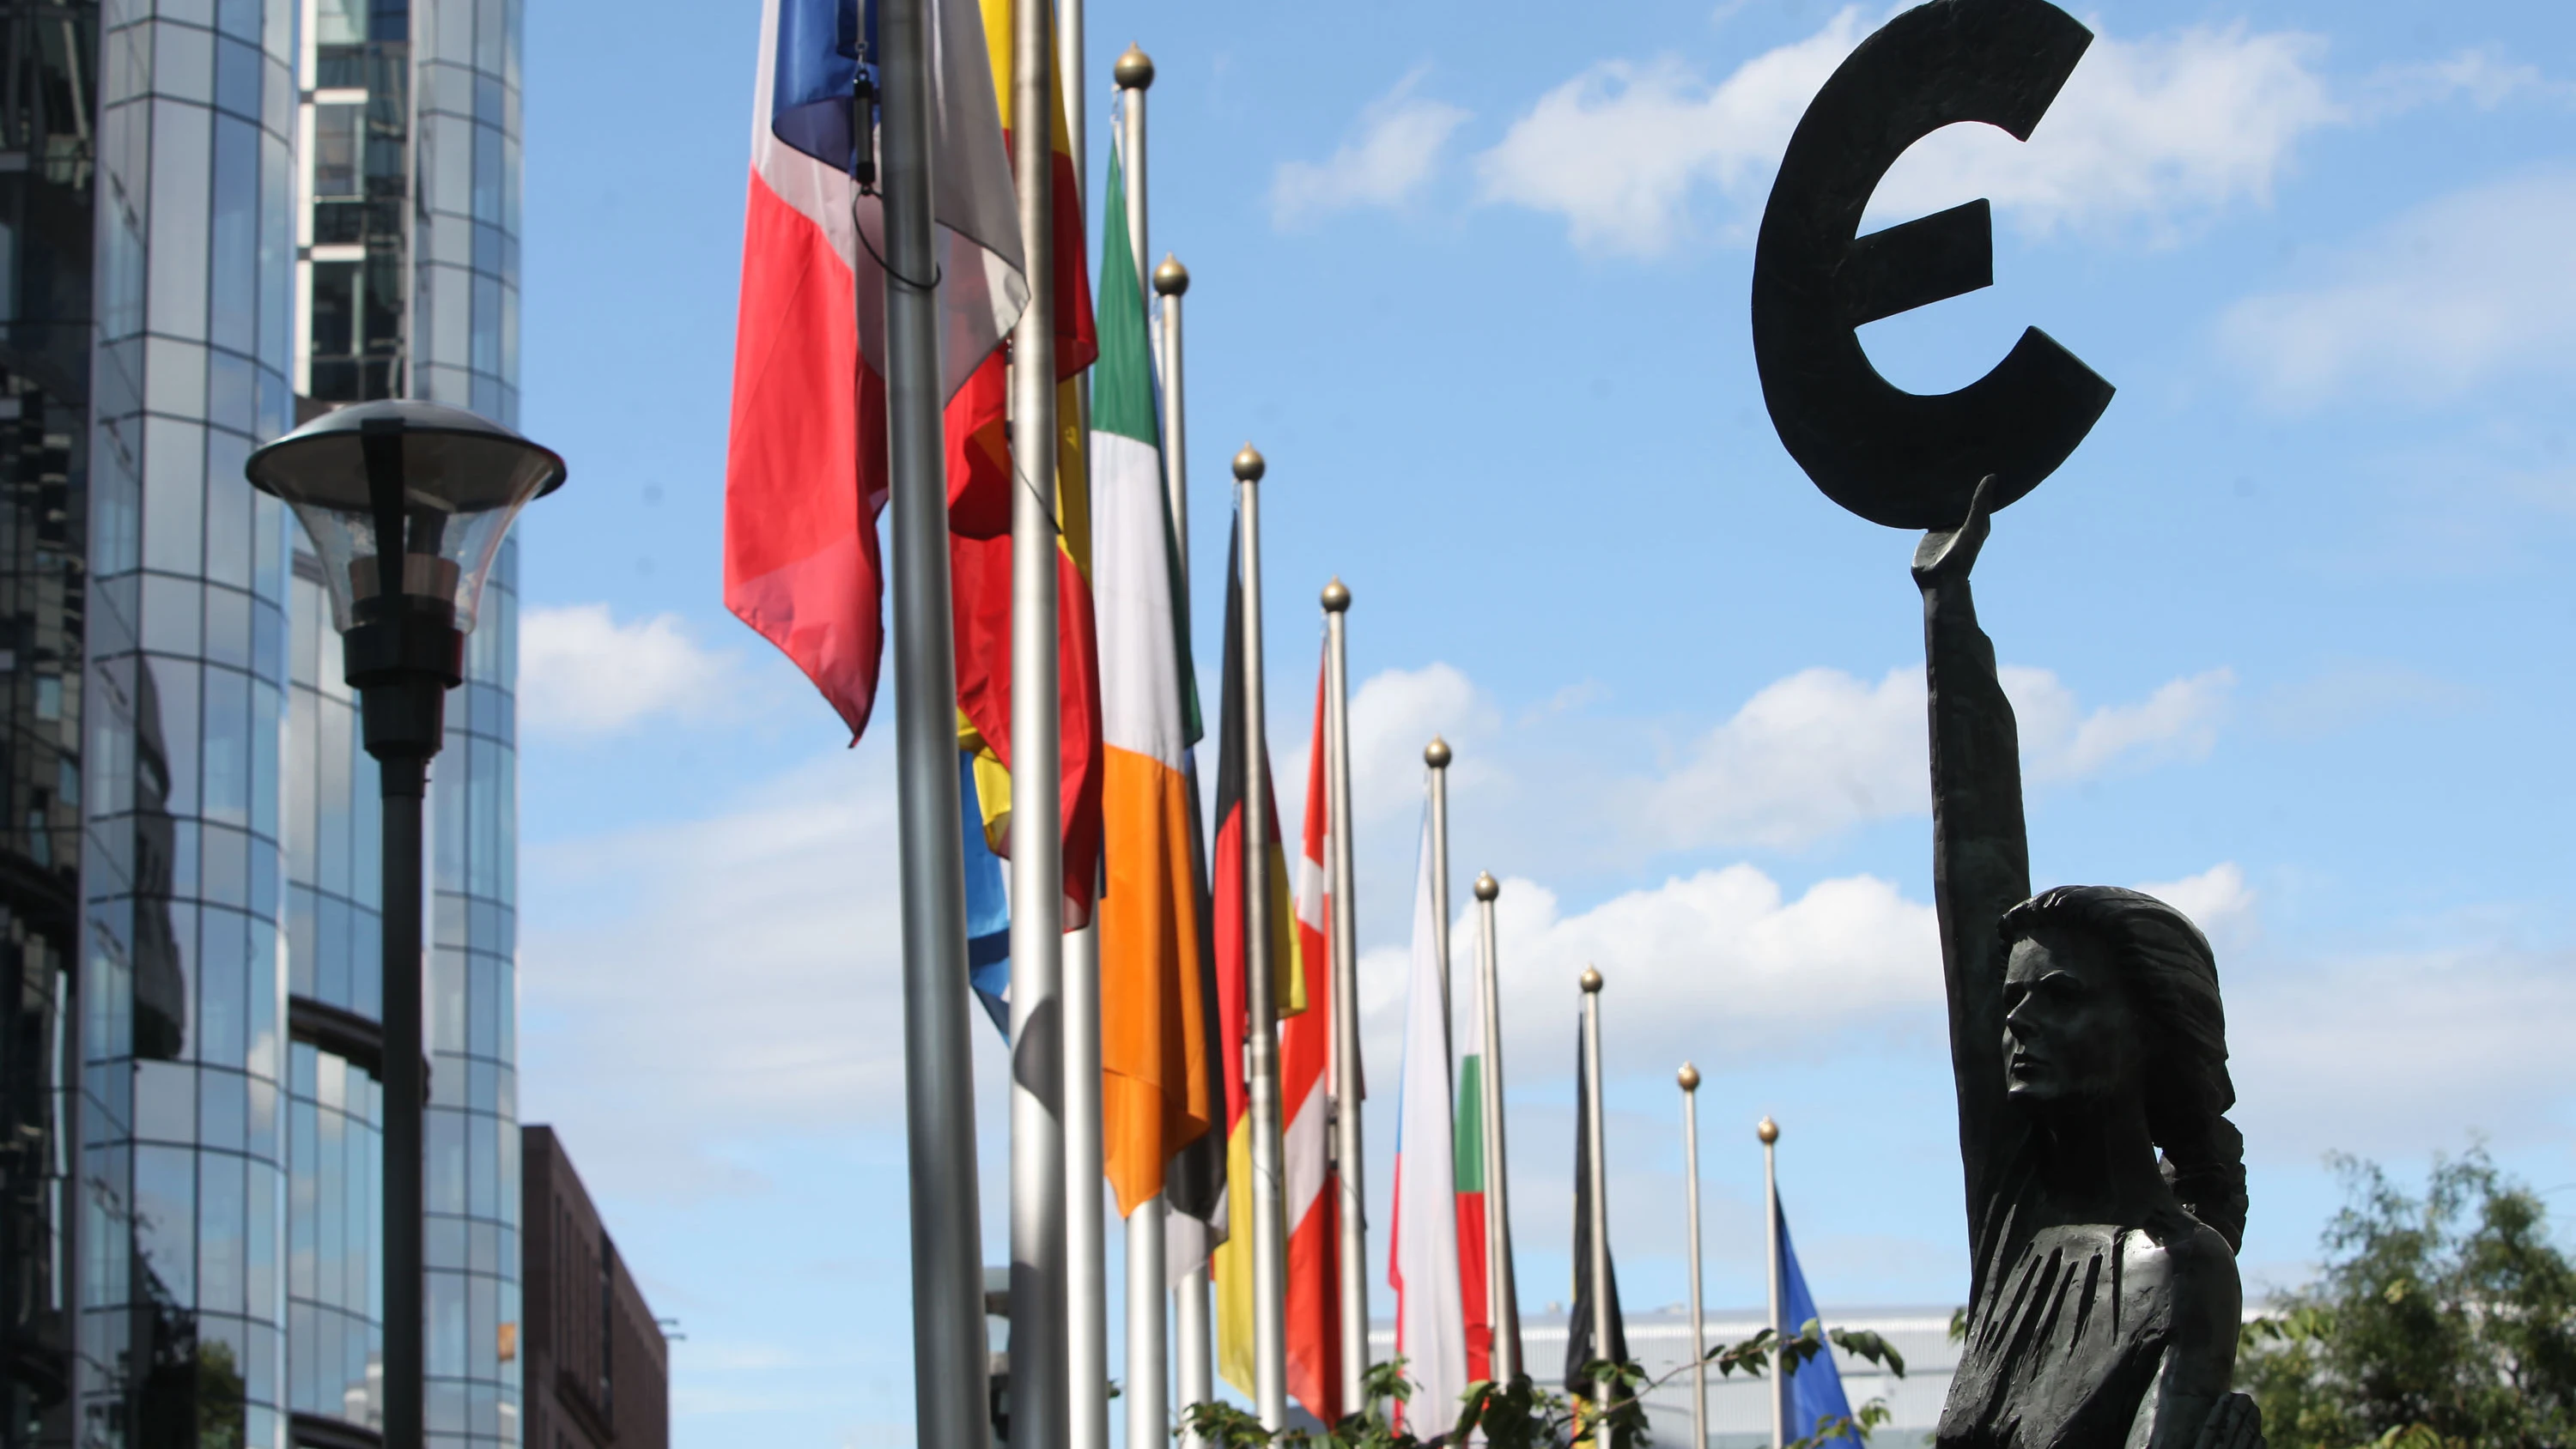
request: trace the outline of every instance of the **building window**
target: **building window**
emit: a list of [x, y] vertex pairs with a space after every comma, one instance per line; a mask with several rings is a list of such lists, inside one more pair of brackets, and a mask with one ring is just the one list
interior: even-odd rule
[[319, 200], [359, 199], [364, 195], [363, 154], [362, 143], [365, 115], [364, 104], [324, 104], [315, 106], [314, 196]]

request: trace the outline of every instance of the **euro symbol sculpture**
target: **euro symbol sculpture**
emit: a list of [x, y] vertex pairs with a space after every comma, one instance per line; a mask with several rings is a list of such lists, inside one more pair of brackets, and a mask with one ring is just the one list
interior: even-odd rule
[[2084, 26], [2045, 0], [1938, 0], [1898, 15], [1859, 46], [1827, 81], [1798, 124], [1780, 166], [1757, 240], [1752, 287], [1752, 338], [1766, 403], [1784, 446], [1828, 497], [1862, 517], [1893, 528], [1957, 528], [1982, 476], [1997, 479], [1988, 506], [1998, 509], [2030, 492], [2071, 455], [2109, 404], [2112, 386], [2043, 332], [2031, 327], [1988, 374], [1955, 393], [1924, 395], [1899, 390], [1872, 367], [1854, 330], [1869, 322], [1992, 285], [1992, 209], [1983, 199], [1859, 238], [1858, 225], [1878, 181], [1911, 144], [1949, 123], [1983, 121], [2026, 141], [2093, 38]]

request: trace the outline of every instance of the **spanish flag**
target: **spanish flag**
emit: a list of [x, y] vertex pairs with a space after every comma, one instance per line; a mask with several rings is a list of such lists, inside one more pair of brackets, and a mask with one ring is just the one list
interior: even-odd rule
[[[1088, 923], [1100, 864], [1101, 739], [1098, 655], [1091, 583], [1092, 523], [1077, 375], [1095, 361], [1099, 347], [1089, 294], [1082, 208], [1063, 118], [1063, 93], [1049, 48], [1056, 119], [1051, 131], [1055, 347], [1058, 378], [1057, 489], [1059, 691], [1065, 929]], [[1011, 463], [1008, 438], [1006, 359], [997, 352], [972, 374], [945, 411], [955, 649], [963, 743], [984, 755], [976, 779], [989, 840], [1006, 847], [1011, 747]], [[983, 32], [1005, 139], [1012, 137], [1013, 0], [981, 0]]]

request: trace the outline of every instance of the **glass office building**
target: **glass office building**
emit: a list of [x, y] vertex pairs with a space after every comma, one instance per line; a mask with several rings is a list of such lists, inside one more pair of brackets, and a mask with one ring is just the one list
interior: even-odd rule
[[[0, 1176], [0, 1446], [367, 1446], [379, 1412], [376, 795], [314, 571], [287, 514], [241, 479], [246, 454], [316, 407], [408, 392], [515, 422], [519, 11], [504, 0], [0, 0]], [[433, 782], [431, 873], [430, 1396], [432, 1444], [451, 1449], [519, 1441], [514, 814], [515, 550], [486, 598]]]

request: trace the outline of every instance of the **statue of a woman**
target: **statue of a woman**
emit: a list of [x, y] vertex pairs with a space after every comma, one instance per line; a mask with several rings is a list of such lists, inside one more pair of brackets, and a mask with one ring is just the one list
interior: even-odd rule
[[2247, 1209], [2241, 1136], [2223, 1115], [2233, 1102], [2217, 973], [2208, 940], [2181, 912], [2137, 891], [2067, 886], [2031, 896], [2014, 715], [1997, 678], [1993, 646], [1976, 622], [1968, 575], [1988, 531], [1989, 479], [1961, 528], [1927, 534], [1912, 567], [1925, 599], [1937, 894], [1973, 1258], [1966, 1339], [1936, 1436], [1941, 1449], [2255, 1449], [2263, 1443], [2258, 1411], [2231, 1387], [2242, 1293], [2234, 1255]]

